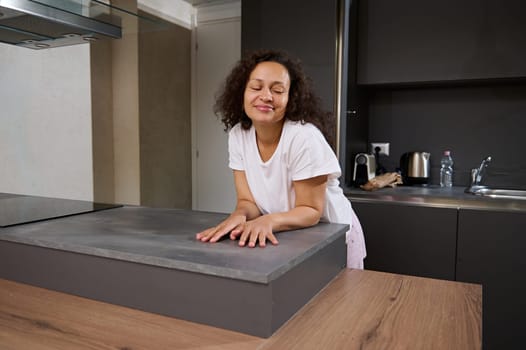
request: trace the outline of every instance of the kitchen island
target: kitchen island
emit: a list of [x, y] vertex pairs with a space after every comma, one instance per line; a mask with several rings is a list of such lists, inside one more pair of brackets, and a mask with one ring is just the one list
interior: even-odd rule
[[236, 241], [225, 239], [216, 243], [203, 243], [196, 240], [195, 233], [215, 225], [225, 218], [226, 214], [170, 209], [125, 206], [99, 211], [0, 228], [0, 277], [36, 286], [107, 302], [263, 337], [268, 337], [304, 305], [345, 267], [346, 255], [345, 234], [349, 225], [321, 223], [312, 227], [277, 234], [279, 245], [268, 244], [265, 248], [239, 247]]
[[209, 350], [284, 349], [452, 349], [481, 349], [482, 326], [481, 318], [482, 289], [479, 285], [361, 270], [345, 269], [278, 331], [267, 339], [105, 303], [0, 279], [0, 344], [7, 349], [65, 349], [205, 349]]

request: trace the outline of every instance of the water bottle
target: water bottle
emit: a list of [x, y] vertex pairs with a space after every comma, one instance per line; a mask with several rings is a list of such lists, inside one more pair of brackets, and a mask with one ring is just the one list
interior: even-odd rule
[[440, 163], [441, 164], [440, 175], [440, 186], [443, 187], [452, 187], [453, 167], [453, 160], [448, 149], [444, 153]]

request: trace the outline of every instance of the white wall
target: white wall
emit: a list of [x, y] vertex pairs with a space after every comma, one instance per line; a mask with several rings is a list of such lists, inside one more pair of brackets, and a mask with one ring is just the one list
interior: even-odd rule
[[93, 199], [93, 183], [91, 131], [90, 64], [89, 53], [89, 45], [79, 45], [42, 50], [33, 50], [0, 43], [0, 192], [88, 200]]
[[[93, 200], [93, 176], [90, 80], [90, 45], [79, 45], [43, 50], [32, 50], [0, 43], [0, 192], [89, 200]], [[222, 126], [212, 113], [213, 95], [231, 67], [240, 56], [241, 17], [241, 1], [234, 1], [227, 4], [200, 7], [194, 37], [199, 39], [200, 51], [193, 57], [195, 65], [209, 70], [197, 69], [193, 74], [192, 130], [193, 209], [228, 212], [235, 206], [235, 193], [231, 171], [227, 165], [227, 139]], [[199, 150], [200, 158], [195, 157]]]

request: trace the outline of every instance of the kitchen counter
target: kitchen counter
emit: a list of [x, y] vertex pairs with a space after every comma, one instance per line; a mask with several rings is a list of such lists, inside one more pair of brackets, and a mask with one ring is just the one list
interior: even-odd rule
[[235, 241], [224, 239], [218, 244], [204, 244], [195, 239], [196, 233], [215, 225], [227, 217], [226, 214], [182, 210], [138, 207], [123, 207], [89, 214], [71, 216], [66, 218], [10, 227], [0, 230], [0, 240], [8, 241], [101, 257], [199, 273], [263, 284], [278, 278], [345, 234], [347, 225], [321, 223], [317, 226], [305, 229], [298, 233], [278, 234], [279, 245], [275, 246], [267, 242], [267, 246], [263, 249], [240, 248]]
[[0, 340], [3, 346], [9, 349], [88, 349], [101, 348], [124, 349], [202, 349], [213, 350], [288, 349], [292, 350], [327, 349], [481, 349], [482, 325], [482, 289], [479, 285], [361, 270], [345, 269], [291, 319], [271, 337], [266, 339], [105, 303], [0, 279]]
[[[264, 248], [239, 247], [236, 240], [224, 239], [216, 243], [205, 243], [195, 240], [195, 234], [222, 221], [226, 214], [170, 209], [126, 206], [9, 227], [0, 228], [0, 277], [20, 282], [112, 303], [260, 336], [268, 337], [305, 304], [345, 267], [346, 257], [345, 233], [349, 225], [321, 223], [315, 226], [293, 231], [276, 233], [280, 245], [269, 244]], [[251, 296], [239, 299], [238, 293]]]
[[484, 197], [470, 194], [464, 192], [465, 187], [442, 188], [438, 186], [433, 185], [429, 186], [398, 186], [394, 188], [384, 188], [371, 192], [356, 188], [345, 188], [344, 192], [351, 202], [385, 202], [393, 204], [448, 208], [465, 209], [476, 209], [502, 211], [526, 212], [526, 200], [520, 200]]

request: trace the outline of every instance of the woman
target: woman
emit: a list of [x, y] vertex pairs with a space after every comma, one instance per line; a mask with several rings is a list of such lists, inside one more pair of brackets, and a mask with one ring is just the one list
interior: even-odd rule
[[229, 130], [229, 167], [233, 169], [237, 200], [236, 209], [227, 219], [215, 226], [197, 234], [196, 238], [203, 242], [215, 242], [228, 233], [232, 240], [239, 239], [239, 246], [266, 246], [267, 240], [278, 245], [275, 232], [312, 226], [321, 221], [350, 224], [351, 228], [347, 233], [347, 267], [362, 268], [365, 255], [365, 245], [361, 226], [337, 181], [341, 173], [338, 161], [330, 145], [332, 124], [330, 115], [321, 111], [319, 104], [299, 63], [288, 57], [285, 53], [274, 51], [258, 51], [239, 61], [227, 78], [215, 106], [215, 113], [221, 115], [225, 130]]

